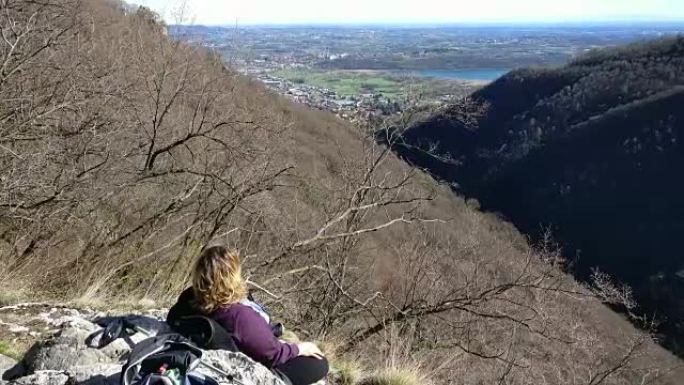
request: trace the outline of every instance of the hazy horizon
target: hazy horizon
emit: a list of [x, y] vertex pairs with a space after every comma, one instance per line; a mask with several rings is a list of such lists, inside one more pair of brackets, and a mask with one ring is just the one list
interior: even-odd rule
[[478, 25], [625, 24], [641, 23], [666, 24], [684, 24], [684, 0], [606, 0], [599, 2], [592, 0], [576, 0], [572, 2], [543, 0], [480, 0], [475, 3], [455, 0], [445, 4], [440, 0], [423, 0], [418, 7], [413, 0], [378, 0], [371, 2], [360, 0], [350, 0], [326, 4], [319, 0], [293, 0], [285, 2], [277, 0], [253, 0], [249, 2], [234, 3], [223, 0], [177, 0], [173, 1], [159, 0], [130, 0], [131, 3], [147, 6], [159, 13], [168, 24], [190, 24], [211, 26], [246, 25], [262, 26], [351, 25]]
[[[313, 22], [271, 23], [238, 23], [240, 27], [274, 28], [301, 27], [403, 27], [407, 28], [434, 27], [457, 27], [470, 28], [489, 27], [493, 28], [520, 27], [545, 27], [549, 28], [558, 27], [669, 27], [684, 27], [684, 19], [679, 20], [599, 20], [577, 21], [548, 21], [492, 22], [401, 22], [397, 21], [377, 22], [323, 22], [319, 23]], [[166, 23], [170, 26], [194, 26], [228, 28], [234, 28], [237, 23], [205, 24], [195, 22], [182, 24]]]

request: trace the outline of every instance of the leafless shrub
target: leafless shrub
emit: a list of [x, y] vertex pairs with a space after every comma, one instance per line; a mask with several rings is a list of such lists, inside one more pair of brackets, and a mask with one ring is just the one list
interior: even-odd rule
[[249, 205], [257, 196], [277, 187], [291, 167], [278, 149], [287, 142], [288, 122], [269, 119], [267, 111], [255, 111], [247, 95], [236, 98], [234, 92], [238, 79], [219, 62], [209, 62], [204, 51], [167, 40], [154, 15], [140, 11], [124, 16], [117, 8], [98, 2], [43, 2], [7, 1], [3, 3], [2, 21], [4, 66], [1, 73], [3, 126], [0, 135], [2, 174], [0, 205], [6, 209], [0, 216], [4, 243], [2, 253], [7, 272], [18, 279], [24, 276], [44, 276], [47, 288], [60, 287], [93, 296], [113, 287], [137, 287], [146, 294], [171, 289], [158, 279], [173, 272], [182, 278], [199, 245], [209, 243], [245, 220]]
[[592, 271], [591, 281], [593, 291], [598, 299], [607, 304], [613, 304], [623, 306], [626, 310], [630, 312], [636, 308], [636, 302], [634, 301], [632, 291], [630, 287], [625, 285], [616, 285], [610, 276], [596, 269]]

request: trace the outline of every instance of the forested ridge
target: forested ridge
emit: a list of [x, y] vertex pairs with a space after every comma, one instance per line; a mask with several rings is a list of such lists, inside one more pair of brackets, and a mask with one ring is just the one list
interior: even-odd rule
[[[396, 150], [417, 165], [428, 168], [437, 177], [456, 183], [459, 192], [478, 199], [484, 209], [499, 212], [535, 239], [543, 239], [549, 230], [563, 247], [565, 257], [574, 260], [573, 270], [580, 279], [587, 279], [595, 266], [632, 286], [643, 313], [660, 319], [663, 340], [670, 348], [681, 353], [684, 322], [680, 293], [684, 282], [676, 273], [682, 269], [680, 233], [684, 230], [682, 196], [684, 186], [677, 176], [684, 164], [682, 145], [684, 130], [684, 37], [673, 37], [591, 52], [560, 68], [517, 69], [471, 95], [470, 109], [482, 112], [472, 121], [464, 120], [464, 105], [455, 105], [408, 129], [403, 135], [405, 143]], [[439, 156], [424, 153], [425, 148], [433, 149]]]

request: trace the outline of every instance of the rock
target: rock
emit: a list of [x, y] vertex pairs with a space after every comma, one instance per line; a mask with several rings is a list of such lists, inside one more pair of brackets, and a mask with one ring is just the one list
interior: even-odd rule
[[31, 375], [23, 377], [9, 382], [9, 385], [66, 385], [69, 381], [69, 377], [64, 373], [60, 371], [53, 371], [38, 371]]
[[7, 370], [15, 366], [18, 362], [12, 358], [0, 354], [0, 374], [4, 373]]
[[[264, 366], [254, 361], [242, 353], [238, 353], [227, 351], [204, 351], [202, 362], [207, 363], [230, 375], [234, 376], [237, 380], [248, 384], [271, 385], [284, 385], [286, 384], [272, 372]], [[224, 382], [230, 383], [230, 378], [220, 374], [215, 371], [200, 365], [197, 371], [203, 374], [217, 379], [219, 383]]]
[[103, 349], [97, 349], [89, 347], [87, 342], [98, 336], [102, 329], [93, 323], [83, 319], [74, 319], [64, 324], [56, 334], [45, 341], [36, 343], [25, 356], [23, 361], [30, 374], [36, 371], [55, 370], [65, 371], [75, 367], [93, 365], [104, 363], [118, 363], [122, 356], [130, 351], [130, 347], [124, 340], [118, 340]]
[[118, 385], [120, 377], [122, 366], [118, 364], [96, 364], [98, 365], [74, 367], [67, 371], [66, 374], [70, 379], [70, 383], [81, 385]]
[[[67, 371], [75, 367], [81, 367], [102, 364], [120, 364], [123, 357], [130, 352], [133, 346], [151, 335], [169, 331], [169, 327], [164, 322], [152, 317], [135, 315], [123, 317], [128, 325], [132, 325], [145, 332], [137, 332], [115, 341], [103, 348], [99, 347], [103, 329], [97, 324], [70, 313], [70, 318], [62, 323], [58, 332], [48, 339], [44, 341], [36, 343], [25, 356], [24, 361], [26, 367], [30, 373], [42, 370], [54, 370]], [[105, 317], [95, 321], [104, 326], [113, 320], [122, 317]]]
[[48, 327], [59, 328], [69, 322], [81, 319], [87, 319], [86, 315], [82, 314], [78, 310], [61, 307], [57, 308], [53, 308], [47, 309], [43, 309], [45, 310], [32, 317], [33, 320], [42, 323]]

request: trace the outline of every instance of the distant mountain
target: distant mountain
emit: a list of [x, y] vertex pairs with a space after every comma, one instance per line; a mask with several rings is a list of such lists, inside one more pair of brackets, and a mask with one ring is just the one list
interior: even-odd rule
[[[456, 183], [462, 194], [477, 198], [484, 209], [500, 212], [524, 232], [539, 240], [547, 227], [563, 246], [566, 258], [575, 259], [574, 269], [579, 278], [587, 278], [594, 266], [631, 285], [644, 311], [662, 317], [664, 323], [661, 328], [668, 346], [680, 354], [684, 353], [684, 264], [682, 238], [684, 234], [684, 127], [684, 36], [592, 52], [558, 69], [525, 69], [513, 71], [472, 95], [473, 104], [487, 107], [485, 114], [476, 117], [474, 124], [465, 124], [463, 117], [467, 112], [463, 106], [452, 106], [404, 131], [404, 145], [395, 148], [404, 158], [443, 179]], [[425, 153], [427, 148], [433, 149], [431, 156]]]

